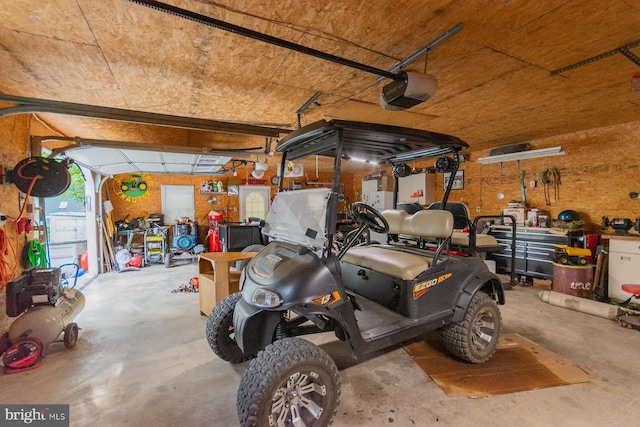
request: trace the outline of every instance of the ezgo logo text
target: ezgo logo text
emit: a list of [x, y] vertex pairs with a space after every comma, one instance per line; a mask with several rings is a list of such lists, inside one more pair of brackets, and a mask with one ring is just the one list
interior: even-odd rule
[[50, 427], [69, 427], [69, 405], [0, 405], [0, 418], [3, 422], [0, 424], [4, 426], [23, 426], [27, 425], [31, 426]]

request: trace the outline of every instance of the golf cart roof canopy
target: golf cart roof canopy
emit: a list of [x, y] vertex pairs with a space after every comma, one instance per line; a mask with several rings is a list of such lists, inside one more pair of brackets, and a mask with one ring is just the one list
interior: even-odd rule
[[286, 153], [287, 160], [293, 160], [310, 155], [319, 155], [335, 157], [336, 148], [342, 134], [342, 159], [356, 158], [379, 163], [388, 162], [392, 164], [415, 159], [437, 156], [462, 150], [468, 148], [468, 144], [456, 137], [444, 134], [422, 130], [387, 125], [337, 120], [326, 121], [322, 120], [293, 131], [280, 140], [275, 151]]

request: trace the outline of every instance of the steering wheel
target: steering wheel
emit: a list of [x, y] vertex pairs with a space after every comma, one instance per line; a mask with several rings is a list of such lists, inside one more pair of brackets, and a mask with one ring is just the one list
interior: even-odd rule
[[367, 204], [360, 202], [356, 202], [352, 204], [351, 209], [352, 214], [359, 223], [367, 227], [374, 232], [383, 234], [388, 232], [389, 228], [388, 222], [386, 220], [379, 212]]

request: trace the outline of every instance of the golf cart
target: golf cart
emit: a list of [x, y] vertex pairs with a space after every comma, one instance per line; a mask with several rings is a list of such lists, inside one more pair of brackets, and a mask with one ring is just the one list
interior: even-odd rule
[[[481, 257], [450, 251], [455, 217], [445, 208], [453, 180], [449, 181], [439, 210], [420, 210], [412, 214], [402, 210], [392, 209], [379, 212], [364, 203], [353, 203], [351, 210], [360, 227], [349, 233], [339, 247], [333, 244], [336, 226], [339, 180], [342, 159], [356, 158], [393, 164], [394, 173], [411, 168], [398, 166], [413, 159], [440, 156], [435, 165], [456, 176], [458, 152], [468, 145], [455, 137], [432, 132], [384, 125], [333, 120], [317, 122], [294, 131], [281, 140], [275, 149], [282, 153], [282, 171], [287, 162], [312, 154], [334, 157], [335, 176], [331, 187], [283, 191], [282, 184], [265, 221], [263, 232], [272, 241], [247, 264], [240, 277], [240, 292], [229, 296], [213, 309], [207, 323], [207, 339], [213, 351], [222, 359], [236, 364], [253, 358], [244, 374], [238, 392], [237, 408], [241, 426], [325, 426], [331, 424], [339, 403], [340, 381], [336, 365], [325, 351], [298, 336], [332, 330], [338, 339], [349, 342], [354, 358], [419, 337], [432, 330], [441, 329], [445, 346], [453, 355], [471, 363], [484, 363], [494, 354], [501, 328], [501, 317], [498, 304], [504, 304], [504, 292], [499, 279], [489, 271]], [[385, 243], [361, 242], [368, 231], [385, 234], [387, 238]]]

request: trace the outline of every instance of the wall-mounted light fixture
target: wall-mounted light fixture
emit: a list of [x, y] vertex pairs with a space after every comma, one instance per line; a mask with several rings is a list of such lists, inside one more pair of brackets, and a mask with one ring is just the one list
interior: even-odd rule
[[499, 163], [510, 161], [517, 161], [521, 160], [554, 156], [563, 155], [567, 153], [559, 146], [555, 147], [541, 149], [524, 151], [478, 158], [476, 162], [480, 164]]

